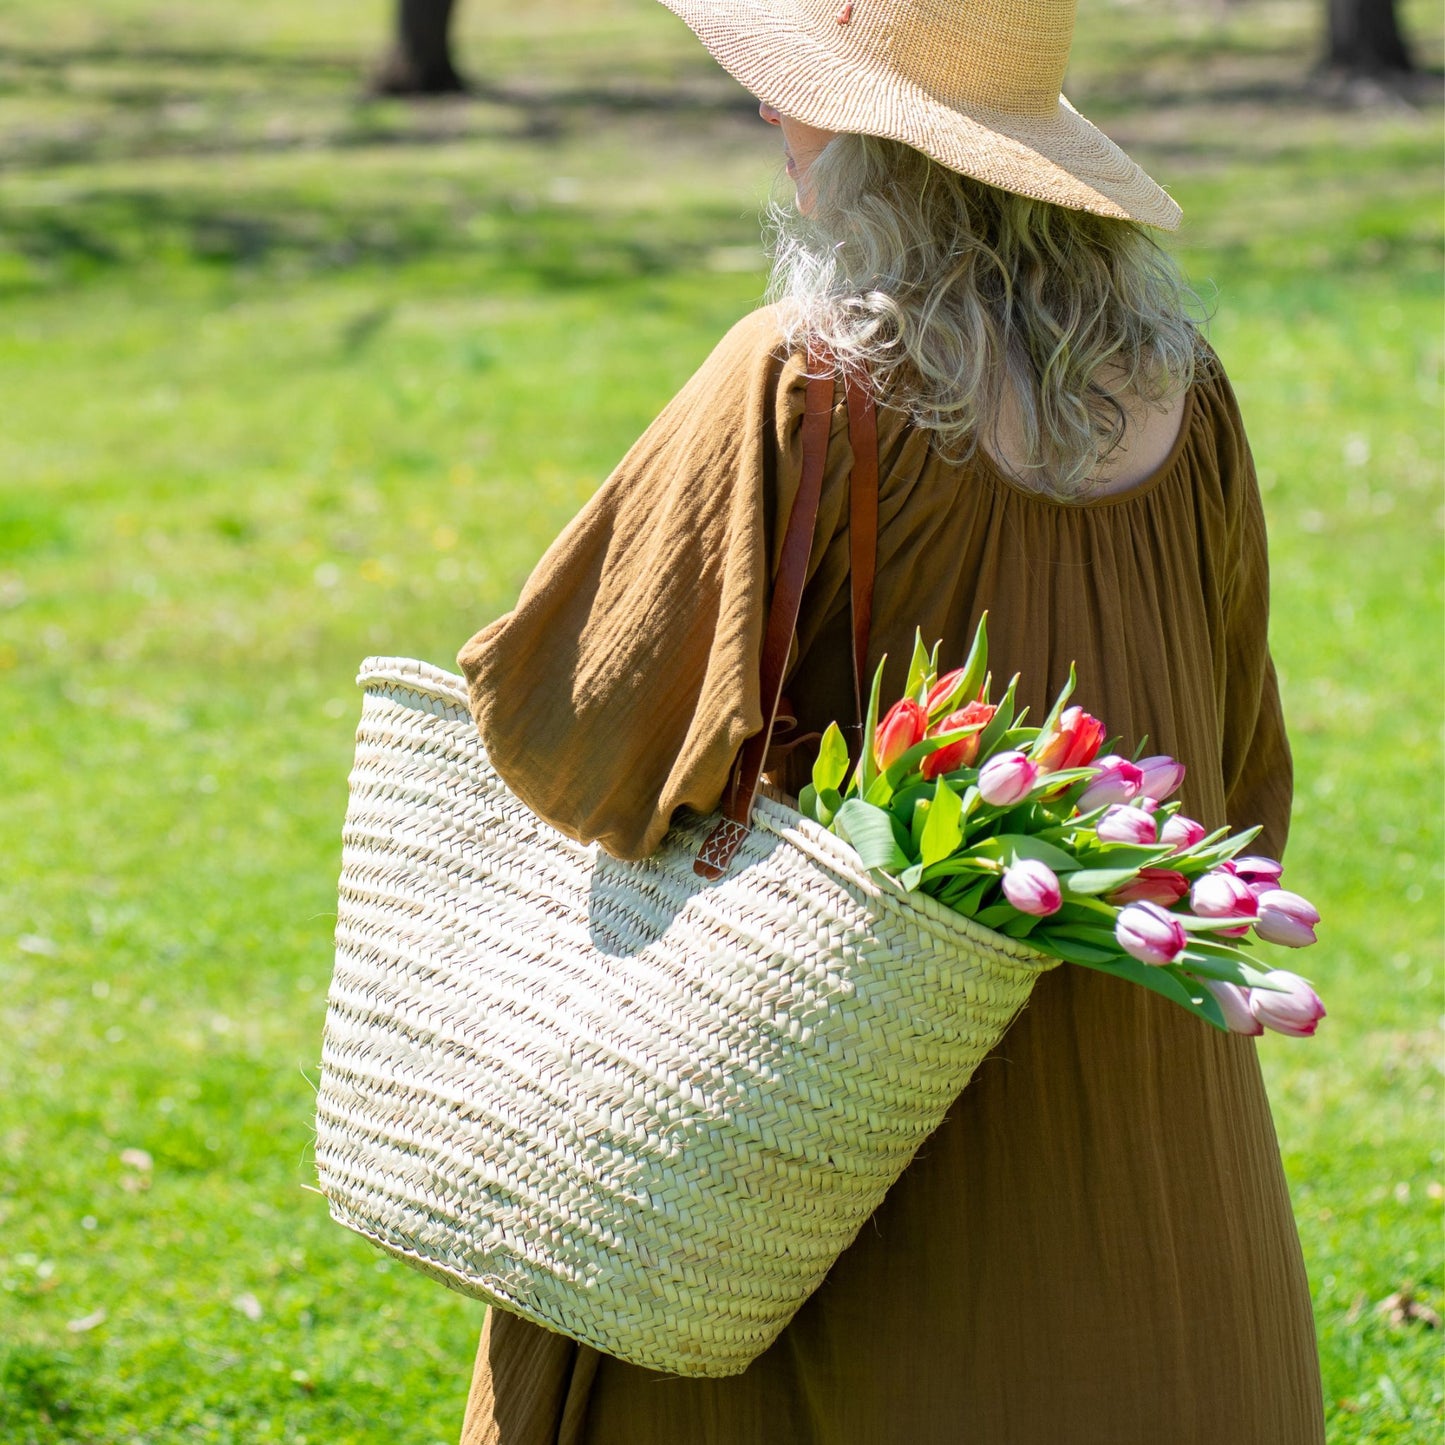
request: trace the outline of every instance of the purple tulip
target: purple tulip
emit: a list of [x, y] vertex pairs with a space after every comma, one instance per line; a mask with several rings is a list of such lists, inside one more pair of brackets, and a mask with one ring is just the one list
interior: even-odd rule
[[1120, 911], [1115, 926], [1116, 940], [1125, 953], [1146, 964], [1160, 966], [1174, 962], [1187, 946], [1187, 934], [1177, 919], [1154, 903], [1138, 902], [1129, 905]]
[[1154, 844], [1157, 840], [1157, 827], [1152, 816], [1143, 810], [1127, 806], [1114, 806], [1107, 811], [1094, 827], [1100, 841], [1136, 844]]
[[1086, 812], [1110, 804], [1124, 804], [1140, 794], [1143, 775], [1139, 768], [1128, 760], [1118, 756], [1111, 755], [1096, 760], [1094, 776], [1080, 797], [1077, 805], [1080, 812]]
[[1313, 905], [1296, 893], [1281, 888], [1263, 891], [1257, 899], [1258, 914], [1255, 930], [1259, 937], [1267, 941], [1289, 947], [1304, 947], [1316, 942], [1315, 926], [1320, 922], [1320, 915]]
[[1002, 890], [1009, 903], [1021, 912], [1036, 916], [1047, 916], [1057, 911], [1062, 905], [1062, 893], [1057, 877], [1046, 865], [1036, 860], [1026, 859], [1017, 862], [1005, 870], [1002, 881]]
[[1251, 1011], [1250, 991], [1225, 981], [1209, 979], [1198, 979], [1199, 983], [1214, 996], [1220, 1005], [1228, 1029], [1232, 1032], [1247, 1035], [1259, 1035], [1263, 1033], [1263, 1026]]
[[1267, 1029], [1294, 1037], [1308, 1037], [1315, 1033], [1320, 1019], [1326, 1016], [1326, 1011], [1321, 1001], [1307, 981], [1288, 971], [1276, 970], [1266, 975], [1267, 981], [1284, 986], [1282, 992], [1258, 988], [1249, 991], [1249, 1006], [1256, 1020]]
[[1160, 841], [1172, 845], [1174, 853], [1183, 852], [1199, 843], [1206, 835], [1206, 829], [1198, 822], [1181, 814], [1176, 814], [1166, 821], [1160, 833]]
[[1178, 789], [1185, 775], [1185, 766], [1167, 755], [1157, 755], [1142, 759], [1136, 764], [1142, 775], [1140, 792], [1144, 795], [1159, 801], [1166, 799]]
[[1020, 751], [1009, 751], [994, 755], [985, 762], [979, 773], [977, 784], [982, 800], [994, 806], [1011, 806], [1023, 800], [1029, 793], [1040, 774], [1040, 768]]
[[1212, 919], [1242, 919], [1247, 921], [1240, 926], [1217, 929], [1220, 936], [1233, 937], [1242, 936], [1248, 932], [1249, 922], [1255, 919], [1258, 907], [1254, 894], [1243, 880], [1231, 873], [1223, 871], [1212, 871], [1195, 880], [1191, 892], [1191, 909], [1197, 917]]

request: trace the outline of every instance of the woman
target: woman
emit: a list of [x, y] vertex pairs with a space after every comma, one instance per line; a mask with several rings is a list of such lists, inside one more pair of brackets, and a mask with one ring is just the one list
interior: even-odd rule
[[[1036, 717], [1077, 661], [1080, 701], [1125, 737], [1187, 761], [1186, 810], [1210, 825], [1263, 823], [1270, 852], [1284, 846], [1291, 767], [1265, 635], [1268, 593], [1263, 515], [1231, 388], [1189, 321], [1183, 282], [1140, 225], [1176, 226], [1175, 204], [1058, 95], [1074, 18], [1067, 0], [981, 7], [837, 0], [667, 0], [781, 128], [799, 205], [778, 227], [773, 305], [737, 325], [545, 557], [512, 613], [478, 634], [460, 655], [491, 760], [532, 808], [567, 831], [631, 858], [655, 849], [677, 806], [714, 807], [740, 741], [761, 727], [756, 662], [774, 549], [798, 483], [807, 342], [866, 372], [879, 401], [880, 523], [870, 669], [885, 652], [901, 670], [916, 627], [957, 660], [985, 607], [1000, 671], [1022, 671]], [[1317, 1445], [1324, 1433], [1307, 1282], [1252, 1040], [1217, 1033], [1151, 993], [1067, 966], [1054, 970], [862, 1233], [774, 1345], [738, 1378], [679, 1380], [630, 1366], [496, 1310], [488, 1316], [463, 1435], [464, 1445], [1144, 1445]], [[840, 388], [788, 695], [804, 734], [851, 715], [846, 484], [852, 461]], [[797, 750], [774, 770], [794, 790], [808, 762]]]

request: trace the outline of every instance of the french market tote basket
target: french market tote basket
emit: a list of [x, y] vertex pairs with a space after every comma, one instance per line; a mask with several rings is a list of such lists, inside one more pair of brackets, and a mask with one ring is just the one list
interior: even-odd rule
[[[374, 657], [360, 671], [365, 693], [344, 831], [335, 963], [323, 1040], [316, 1137], [318, 1178], [334, 1219], [450, 1286], [639, 1366], [694, 1377], [738, 1374], [773, 1341], [869, 1217], [1054, 961], [867, 872], [846, 842], [756, 789], [796, 615], [817, 506], [834, 392], [831, 372], [809, 384], [802, 477], [774, 582], [761, 666], [766, 728], [741, 751], [720, 818], [680, 813], [656, 855], [628, 863], [569, 838], [532, 814], [490, 766], [460, 678], [422, 662]], [[877, 502], [871, 407], [848, 386], [856, 502], [853, 531], [855, 685], [862, 675], [873, 570], [865, 512]]]

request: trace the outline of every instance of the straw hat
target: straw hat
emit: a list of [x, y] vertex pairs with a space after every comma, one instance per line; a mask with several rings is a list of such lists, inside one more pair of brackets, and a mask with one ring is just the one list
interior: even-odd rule
[[1076, 0], [744, 0], [661, 0], [695, 32], [717, 61], [758, 98], [790, 117], [819, 128], [899, 139], [954, 170], [1010, 191], [1064, 206], [1174, 230], [1182, 217], [1178, 205], [1112, 142], [1076, 112], [1060, 92], [1072, 37]]

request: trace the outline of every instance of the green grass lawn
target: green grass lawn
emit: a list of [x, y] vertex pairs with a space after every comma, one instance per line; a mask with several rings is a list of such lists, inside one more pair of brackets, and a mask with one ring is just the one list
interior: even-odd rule
[[[0, 0], [0, 744], [6, 785], [0, 844], [0, 1439], [18, 1442], [449, 1442], [456, 1437], [481, 1308], [385, 1260], [332, 1224], [310, 1185], [309, 1137], [360, 658], [395, 651], [447, 663], [471, 630], [506, 607], [540, 550], [763, 283], [757, 209], [778, 171], [773, 141], [674, 19], [645, 0], [537, 3], [510, 20], [467, 0], [461, 54], [482, 85], [474, 101], [417, 107], [359, 100], [358, 77], [387, 27], [385, 4], [179, 6], [166, 0], [95, 0], [80, 11]], [[1441, 1426], [1441, 1164], [1442, 349], [1439, 103], [1429, 91], [1345, 108], [1308, 85], [1314, 7], [1254, 4], [1229, 10], [1118, 3], [1088, 13], [1069, 91], [1181, 199], [1188, 219], [1179, 243], [1251, 425], [1274, 540], [1274, 639], [1297, 756], [1299, 787], [1290, 873], [1326, 912], [1322, 944], [1307, 960], [1332, 1013], [1313, 1042], [1261, 1041], [1315, 1296], [1332, 1442], [1418, 1442]], [[1422, 41], [1436, 24], [1423, 4], [1406, 11]]]

